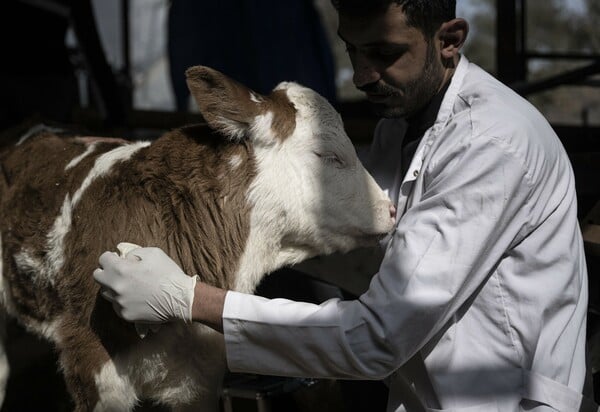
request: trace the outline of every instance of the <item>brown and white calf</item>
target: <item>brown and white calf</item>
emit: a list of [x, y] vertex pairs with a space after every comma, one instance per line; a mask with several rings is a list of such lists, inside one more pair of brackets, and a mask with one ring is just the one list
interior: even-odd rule
[[169, 132], [152, 143], [62, 136], [51, 132], [39, 132], [1, 154], [0, 263], [0, 293], [3, 309], [30, 330], [50, 340], [56, 348], [62, 370], [77, 411], [128, 411], [142, 398], [172, 406], [176, 410], [210, 410], [215, 408], [219, 386], [226, 367], [222, 336], [202, 326], [169, 325], [141, 340], [133, 326], [118, 318], [109, 303], [100, 297], [92, 275], [99, 255], [122, 241], [161, 247], [191, 275], [198, 274], [206, 283], [250, 293], [266, 273], [315, 255], [347, 250], [370, 243], [393, 227], [393, 210], [388, 199], [361, 165], [337, 113], [319, 94], [295, 83], [282, 83], [268, 96], [259, 95], [212, 69], [194, 66], [186, 74], [189, 87], [205, 119], [216, 132], [210, 135], [194, 124]]

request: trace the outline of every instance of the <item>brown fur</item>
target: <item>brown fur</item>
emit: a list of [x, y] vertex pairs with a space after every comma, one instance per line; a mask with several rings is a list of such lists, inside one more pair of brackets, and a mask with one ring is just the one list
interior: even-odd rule
[[272, 127], [275, 136], [283, 140], [292, 134], [296, 127], [295, 117], [296, 111], [293, 105], [284, 91], [279, 90], [272, 93], [268, 96], [268, 103], [265, 112], [270, 111], [274, 112]]

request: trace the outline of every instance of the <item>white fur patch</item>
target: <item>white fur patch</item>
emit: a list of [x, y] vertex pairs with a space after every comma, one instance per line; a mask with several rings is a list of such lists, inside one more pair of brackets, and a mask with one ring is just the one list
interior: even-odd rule
[[271, 127], [273, 122], [273, 118], [274, 116], [273, 112], [270, 111], [262, 115], [256, 116], [252, 124], [251, 128], [251, 132], [254, 142], [269, 143], [269, 147], [270, 146], [278, 141], [278, 139], [276, 139]]
[[246, 128], [243, 124], [221, 116], [219, 116], [217, 121], [222, 132], [232, 140], [236, 141], [240, 141], [244, 136], [246, 132]]
[[57, 344], [61, 342], [60, 334], [59, 336], [58, 332], [60, 327], [62, 323], [61, 317], [56, 319], [49, 322], [43, 322], [35, 325], [36, 331], [48, 340]]
[[[240, 259], [233, 289], [245, 293], [253, 293], [256, 287], [265, 274], [285, 265], [298, 263], [316, 254], [316, 251], [308, 248], [299, 247], [291, 249], [282, 249], [281, 240], [284, 231], [295, 230], [289, 227], [281, 208], [277, 195], [289, 196], [290, 181], [282, 173], [286, 165], [284, 155], [280, 158], [267, 148], [262, 150], [255, 150], [258, 170], [258, 174], [248, 190], [248, 201], [252, 208], [250, 219], [250, 231], [244, 252]], [[277, 161], [281, 162], [281, 166], [276, 165]], [[273, 192], [279, 192], [276, 196]]]
[[263, 102], [263, 99], [255, 93], [254, 92], [250, 92], [250, 97], [251, 101], [256, 102], [254, 103], [259, 103], [259, 104]]
[[70, 230], [72, 212], [88, 187], [90, 186], [93, 181], [109, 173], [112, 168], [116, 163], [124, 161], [128, 159], [136, 152], [142, 148], [150, 145], [150, 142], [139, 142], [137, 143], [121, 146], [110, 151], [98, 157], [93, 167], [84, 180], [81, 186], [75, 193], [72, 198], [68, 194], [65, 198], [59, 215], [56, 219], [52, 228], [47, 237], [47, 243], [48, 257], [46, 263], [46, 269], [44, 272], [48, 281], [53, 284], [55, 275], [60, 269], [64, 262], [64, 239], [66, 235]]
[[[273, 250], [277, 250], [265, 243], [260, 243], [256, 240], [263, 240], [261, 235], [255, 234], [256, 226], [251, 224], [251, 230], [250, 235], [246, 243], [246, 247], [239, 263], [234, 285], [232, 289], [239, 292], [246, 293], [253, 293], [258, 284], [265, 275], [266, 272], [261, 269], [267, 265], [276, 267], [276, 263], [273, 260]], [[261, 259], [263, 258], [270, 258], [271, 262]], [[251, 221], [256, 219], [251, 217]]]
[[132, 409], [138, 401], [135, 391], [133, 387], [126, 376], [118, 374], [113, 361], [108, 361], [94, 378], [99, 394], [99, 399], [94, 409], [95, 412], [114, 411], [128, 411]]
[[85, 151], [76, 157], [71, 160], [65, 167], [65, 171], [66, 171], [72, 168], [82, 161], [85, 158], [95, 151], [96, 147], [96, 143], [93, 143], [88, 146], [87, 147]]
[[44, 265], [42, 261], [33, 257], [31, 252], [28, 248], [24, 248], [14, 255], [14, 258], [16, 265], [20, 272], [24, 273], [28, 273], [32, 275], [31, 281], [35, 284], [40, 283], [42, 279], [38, 277], [43, 276], [45, 270]]
[[96, 161], [94, 166], [82, 184], [73, 197], [73, 205], [75, 205], [80, 199], [84, 192], [94, 180], [109, 173], [113, 166], [117, 163], [127, 160], [141, 149], [150, 145], [150, 142], [139, 142], [130, 144], [118, 147], [100, 156]]
[[[307, 252], [298, 248], [296, 256], [281, 254], [280, 238], [284, 227], [288, 231], [282, 211], [278, 196], [289, 196], [290, 182], [285, 176], [287, 168], [287, 158], [271, 146], [255, 146], [255, 157], [257, 165], [257, 175], [248, 190], [248, 201], [252, 208], [250, 219], [250, 230], [245, 249], [238, 266], [233, 290], [251, 294], [265, 274], [285, 264], [303, 260]], [[270, 118], [264, 120], [271, 122]]]
[[242, 164], [242, 158], [240, 155], [234, 154], [229, 160], [229, 164], [231, 167], [231, 168], [235, 170], [236, 169]]

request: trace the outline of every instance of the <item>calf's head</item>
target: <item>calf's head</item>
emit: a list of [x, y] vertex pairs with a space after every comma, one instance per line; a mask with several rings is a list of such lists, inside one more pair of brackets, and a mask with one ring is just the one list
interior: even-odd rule
[[341, 117], [324, 98], [312, 90], [291, 82], [280, 83], [268, 96], [260, 95], [216, 71], [202, 66], [195, 66], [186, 71], [188, 86], [204, 117], [211, 127], [233, 140], [247, 140], [251, 142], [259, 174], [247, 193], [252, 207], [252, 230], [263, 231], [265, 235], [275, 237], [280, 248], [299, 251], [293, 260], [339, 251], [346, 251], [359, 246], [369, 244], [392, 229], [395, 214], [391, 202], [360, 163], [353, 146], [344, 130]]

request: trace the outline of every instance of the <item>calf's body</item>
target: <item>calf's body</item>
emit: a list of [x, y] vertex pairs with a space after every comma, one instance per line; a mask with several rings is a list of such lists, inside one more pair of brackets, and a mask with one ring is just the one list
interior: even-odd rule
[[3, 309], [31, 331], [54, 343], [76, 411], [130, 410], [142, 397], [163, 403], [177, 410], [212, 410], [216, 405], [218, 390], [225, 368], [222, 336], [200, 325], [169, 324], [141, 339], [133, 326], [116, 317], [109, 303], [100, 297], [92, 276], [99, 255], [122, 241], [163, 248], [189, 275], [198, 275], [208, 284], [251, 293], [265, 273], [321, 253], [349, 250], [369, 242], [392, 228], [391, 204], [358, 162], [337, 114], [318, 94], [293, 83], [282, 83], [270, 96], [260, 96], [209, 68], [198, 67], [188, 70], [188, 84], [205, 118], [217, 132], [209, 135], [193, 125], [174, 130], [151, 143], [62, 136], [52, 132], [40, 132], [1, 154], [0, 213], [0, 292]]

